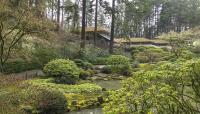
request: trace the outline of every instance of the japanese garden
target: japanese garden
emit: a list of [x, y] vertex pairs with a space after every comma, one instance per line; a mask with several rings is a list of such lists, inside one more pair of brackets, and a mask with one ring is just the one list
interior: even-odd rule
[[200, 114], [200, 0], [0, 0], [0, 114]]

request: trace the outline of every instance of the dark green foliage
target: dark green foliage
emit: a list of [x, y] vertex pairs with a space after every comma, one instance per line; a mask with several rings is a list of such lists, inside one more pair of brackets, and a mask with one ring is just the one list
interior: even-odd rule
[[[37, 85], [30, 84], [15, 80], [5, 77], [6, 78], [1, 78], [6, 85], [4, 88], [0, 88], [1, 92], [0, 93], [0, 104], [1, 108], [0, 113], [3, 114], [64, 114], [67, 108], [67, 102], [65, 97], [63, 93], [56, 89], [43, 86], [40, 83], [40, 86], [35, 86]], [[1, 86], [5, 85], [1, 83]]]
[[84, 60], [79, 59], [75, 59], [74, 61], [78, 67], [82, 67], [81, 68], [86, 70], [94, 68], [93, 67], [93, 65], [91, 63], [83, 61]]
[[139, 62], [135, 61], [131, 64], [132, 68], [138, 68], [139, 66]]
[[103, 73], [107, 74], [111, 74], [112, 72], [112, 70], [110, 66], [106, 66], [102, 68], [101, 71]]
[[44, 70], [44, 74], [45, 72], [47, 76], [51, 76], [55, 78], [55, 82], [58, 83], [75, 84], [76, 82], [79, 78], [80, 70], [73, 61], [65, 59], [56, 59], [58, 60], [54, 60], [45, 65]]
[[91, 63], [95, 65], [106, 65], [107, 59], [107, 57], [98, 57], [93, 60], [90, 60]]
[[82, 67], [84, 63], [84, 61], [80, 59], [74, 59], [73, 61], [75, 62], [77, 66]]
[[29, 70], [37, 69], [41, 67], [36, 63], [31, 61], [27, 61], [19, 59], [16, 60], [8, 61], [5, 65], [5, 73], [17, 73]]
[[81, 71], [79, 77], [80, 79], [85, 80], [89, 77], [91, 77], [93, 74], [88, 71]]
[[126, 57], [121, 55], [114, 55], [110, 56], [107, 60], [107, 63], [111, 68], [112, 73], [118, 73], [124, 75], [130, 75], [131, 73], [130, 61], [129, 58]]
[[21, 99], [23, 100], [28, 99], [28, 103], [27, 101], [23, 101], [24, 104], [21, 104], [21, 108], [27, 112], [28, 114], [28, 112], [40, 114], [64, 114], [66, 110], [67, 104], [67, 102], [65, 96], [60, 92], [56, 90], [48, 88], [38, 87], [31, 87], [26, 90], [25, 88], [25, 93], [20, 94], [23, 95], [21, 96], [25, 95], [25, 99]]
[[55, 49], [47, 48], [42, 48], [38, 47], [34, 50], [33, 55], [33, 61], [37, 63], [40, 67], [41, 68], [43, 68], [45, 64], [46, 64], [50, 61], [57, 58], [60, 58], [59, 54], [57, 53]]
[[91, 63], [96, 65], [100, 65], [105, 64], [105, 60], [106, 61], [104, 58], [109, 56], [109, 53], [107, 52], [108, 51], [100, 48], [95, 47], [92, 45], [87, 45], [85, 49], [84, 50], [80, 50], [78, 53], [77, 57], [76, 58], [86, 61], [87, 61]]
[[126, 65], [125, 66], [121, 66], [119, 67], [119, 71], [116, 71], [120, 73], [118, 74], [121, 74], [125, 76], [131, 76], [132, 73], [131, 68], [130, 66]]

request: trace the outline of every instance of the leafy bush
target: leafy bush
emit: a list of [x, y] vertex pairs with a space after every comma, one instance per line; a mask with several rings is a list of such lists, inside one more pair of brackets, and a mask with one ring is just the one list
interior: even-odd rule
[[89, 108], [93, 108], [98, 106], [102, 103], [98, 100], [98, 98], [102, 98], [101, 95], [91, 95], [87, 94], [89, 95], [77, 94], [72, 93], [68, 94], [65, 94], [65, 96], [68, 102], [68, 109], [70, 109], [70, 111], [84, 109]]
[[86, 45], [86, 46], [84, 50], [80, 50], [78, 53], [77, 57], [75, 58], [81, 59], [85, 61], [87, 61], [93, 64], [95, 64], [97, 59], [99, 58], [103, 58], [108, 56], [109, 55], [108, 51], [100, 48], [95, 47], [92, 45]]
[[79, 59], [75, 59], [74, 61], [78, 67], [82, 67], [81, 68], [86, 70], [94, 68], [93, 67], [93, 65], [92, 64], [88, 62], [84, 62], [83, 60]]
[[110, 74], [112, 73], [112, 70], [110, 66], [106, 66], [101, 69], [101, 73]]
[[81, 71], [79, 77], [80, 79], [85, 80], [89, 77], [91, 77], [93, 74], [91, 72], [87, 71]]
[[43, 88], [57, 90], [65, 95], [65, 97], [67, 100], [67, 106], [66, 108], [70, 111], [75, 110], [79, 110], [83, 108], [87, 108], [101, 104], [98, 101], [98, 97], [101, 97], [102, 95], [102, 88], [99, 86], [95, 84], [87, 83], [77, 85], [73, 85], [59, 84], [52, 83], [52, 79], [51, 78], [49, 79], [42, 79], [28, 80], [26, 83], [35, 87], [38, 88], [42, 87]]
[[92, 61], [99, 57], [105, 57], [109, 55], [109, 52], [107, 50], [95, 47], [92, 45], [87, 45], [85, 49], [85, 59], [89, 61]]
[[107, 64], [110, 65], [112, 73], [118, 73], [124, 75], [129, 75], [131, 74], [131, 70], [129, 58], [126, 57], [121, 55], [114, 55], [110, 56], [107, 60]]
[[139, 66], [139, 62], [138, 61], [134, 61], [131, 66], [133, 67], [131, 68], [138, 68]]
[[80, 70], [73, 61], [69, 60], [61, 59], [56, 59], [58, 60], [54, 60], [45, 65], [44, 70], [44, 74], [45, 72], [47, 76], [53, 76], [55, 78], [55, 82], [58, 83], [75, 84], [76, 82], [79, 78]]
[[45, 64], [46, 64], [50, 61], [57, 58], [60, 58], [60, 56], [56, 51], [56, 50], [49, 48], [44, 48], [38, 47], [34, 50], [33, 55], [33, 61], [38, 64], [39, 67], [40, 65], [40, 68], [43, 68]]
[[[0, 88], [0, 106], [2, 110], [0, 110], [0, 113], [3, 114], [61, 114], [65, 113], [66, 108], [67, 106], [67, 102], [65, 97], [63, 93], [58, 90], [59, 89], [50, 88], [40, 85], [41, 86], [37, 86], [27, 83], [22, 83], [24, 82], [14, 80], [10, 81], [10, 80], [11, 79], [7, 80], [7, 77], [6, 76], [3, 82], [8, 84], [2, 88]], [[9, 81], [10, 82], [5, 82], [8, 81]]]
[[78, 47], [76, 42], [69, 41], [68, 43], [67, 41], [65, 45], [64, 43], [64, 45], [60, 50], [61, 53], [64, 58], [68, 58], [72, 59], [77, 57], [78, 55], [79, 49], [80, 51], [79, 45]]
[[92, 63], [95, 65], [106, 65], [107, 59], [106, 57], [98, 57], [90, 61]]
[[37, 69], [41, 67], [36, 63], [31, 61], [27, 61], [20, 59], [15, 59], [17, 60], [12, 60], [7, 62], [4, 67], [5, 71], [5, 73], [17, 73], [29, 70]]
[[60, 84], [56, 84], [51, 82], [51, 79], [37, 79], [35, 80], [29, 80], [28, 83], [34, 86], [38, 87], [42, 86], [46, 88], [55, 88], [53, 89], [58, 90], [64, 93], [68, 93], [81, 94], [101, 94], [102, 92], [102, 88], [99, 86], [95, 84], [86, 83], [77, 85], [72, 85]]
[[119, 90], [110, 92], [103, 109], [104, 109], [105, 114], [150, 114], [154, 113], [155, 114], [169, 114], [171, 113], [180, 114], [199, 113], [198, 108], [200, 105], [200, 90], [199, 92], [200, 86], [200, 74], [199, 76], [200, 70], [200, 59], [195, 59], [187, 61], [185, 60], [181, 60], [174, 62], [163, 62], [156, 65], [150, 70], [137, 72], [134, 77], [129, 78], [123, 82], [123, 87]]
[[199, 46], [198, 40], [195, 39], [199, 39], [199, 28], [194, 28], [196, 29], [193, 29], [177, 33], [175, 32], [171, 32], [160, 35], [159, 38], [164, 39], [168, 41], [171, 48], [170, 51], [172, 55], [176, 58], [178, 58], [182, 57], [183, 54], [184, 56], [184, 52], [191, 49], [191, 47], [195, 48], [193, 50], [194, 52], [198, 52], [198, 44]]
[[167, 51], [162, 50], [164, 49], [153, 47], [148, 47], [140, 46], [142, 47], [138, 47], [132, 48], [132, 58], [135, 58], [133, 59], [141, 63], [152, 63], [165, 60], [167, 60], [171, 57], [169, 57], [170, 53]]
[[121, 66], [120, 65], [119, 70], [118, 72], [123, 75], [126, 76], [131, 76], [132, 72], [132, 70], [130, 66], [128, 65], [123, 65], [125, 66]]
[[[24, 95], [25, 99], [21, 99], [24, 100], [20, 105], [21, 108], [27, 112], [42, 114], [64, 114], [66, 110], [67, 104], [66, 98], [65, 97], [62, 93], [57, 90], [49, 88], [45, 88], [41, 86], [39, 87], [33, 87], [29, 86], [30, 87], [26, 89], [19, 95]], [[28, 101], [25, 100], [28, 99]]]
[[126, 57], [121, 55], [114, 55], [110, 56], [107, 60], [107, 64], [110, 65], [114, 66], [123, 65], [129, 65], [130, 63], [129, 58]]

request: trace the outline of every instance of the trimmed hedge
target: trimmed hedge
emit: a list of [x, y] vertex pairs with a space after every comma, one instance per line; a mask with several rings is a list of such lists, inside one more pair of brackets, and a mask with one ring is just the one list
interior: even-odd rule
[[80, 94], [78, 93], [85, 94], [100, 94], [102, 92], [102, 88], [99, 86], [95, 84], [86, 83], [77, 85], [73, 85], [59, 84], [52, 83], [53, 79], [51, 78], [49, 79], [43, 79], [29, 80], [28, 83], [34, 86], [39, 87], [41, 86], [47, 88], [53, 88], [60, 91], [64, 93], [69, 93]]
[[54, 77], [56, 83], [62, 83], [71, 84], [75, 84], [77, 80], [79, 80], [80, 69], [77, 66], [73, 61], [66, 59], [56, 59], [58, 60], [54, 60], [45, 65], [44, 69], [44, 73], [48, 76], [50, 76]]

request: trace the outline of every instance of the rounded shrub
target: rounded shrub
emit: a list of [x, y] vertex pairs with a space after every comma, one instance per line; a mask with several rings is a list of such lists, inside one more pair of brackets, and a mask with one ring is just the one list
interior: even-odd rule
[[123, 65], [129, 65], [130, 63], [129, 58], [126, 57], [121, 55], [114, 55], [110, 56], [107, 60], [107, 64], [110, 65], [114, 66]]
[[[55, 89], [43, 87], [41, 86], [37, 87], [29, 86], [29, 87], [23, 90], [23, 92], [19, 95], [24, 97], [24, 99], [21, 99], [21, 101], [20, 105], [21, 109], [28, 113], [34, 114], [32, 113], [43, 114], [63, 114], [66, 112], [67, 106], [67, 101], [63, 93]], [[22, 98], [21, 96], [20, 98]]]
[[66, 59], [58, 59], [56, 60], [50, 61], [49, 63], [45, 65], [44, 69], [43, 69], [45, 74], [48, 76], [53, 76], [55, 78], [55, 82], [58, 83], [75, 84], [76, 82], [79, 78], [80, 70], [74, 62], [70, 60]]
[[111, 71], [112, 73], [116, 73], [124, 75], [128, 75], [132, 73], [130, 73], [131, 71], [130, 65], [131, 67], [129, 58], [126, 57], [121, 55], [113, 55], [111, 56], [107, 59], [107, 64], [111, 67]]

